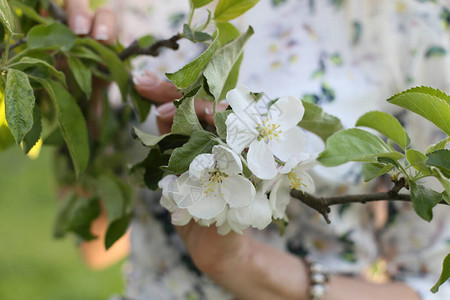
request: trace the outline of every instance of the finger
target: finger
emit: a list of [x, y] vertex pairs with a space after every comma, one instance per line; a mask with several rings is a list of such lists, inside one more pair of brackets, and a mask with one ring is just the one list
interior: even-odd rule
[[173, 120], [176, 109], [173, 103], [172, 102], [168, 102], [168, 103], [163, 104], [157, 108], [157, 123], [160, 134], [170, 133], [172, 125], [173, 124]]
[[113, 10], [109, 7], [102, 7], [97, 10], [94, 18], [92, 30], [91, 34], [94, 39], [107, 43], [111, 44], [115, 42], [117, 34], [117, 27], [115, 14]]
[[[210, 101], [202, 99], [200, 99], [195, 101], [195, 107], [196, 113], [199, 119], [205, 121], [210, 125], [214, 126], [214, 120], [213, 116], [214, 108], [214, 103]], [[216, 111], [224, 111], [228, 106], [228, 104], [224, 103], [218, 103], [216, 106]]]
[[92, 22], [92, 18], [89, 9], [89, 0], [67, 0], [65, 8], [67, 13], [68, 21], [69, 26], [75, 34], [80, 35], [87, 35], [91, 30]]
[[171, 102], [177, 99], [181, 98], [182, 94], [172, 83], [164, 81], [155, 74], [151, 72], [146, 71], [141, 75], [133, 78], [136, 88], [139, 94], [145, 98], [158, 103], [164, 103]]

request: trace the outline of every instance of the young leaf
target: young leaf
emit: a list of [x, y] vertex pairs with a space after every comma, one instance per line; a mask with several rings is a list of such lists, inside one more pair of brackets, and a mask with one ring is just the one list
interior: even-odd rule
[[240, 33], [238, 29], [235, 26], [228, 22], [223, 22], [225, 23], [217, 23], [216, 26], [220, 35], [218, 36], [219, 40], [219, 47], [223, 47], [224, 46], [231, 41], [239, 37]]
[[5, 0], [0, 0], [0, 21], [3, 25], [3, 26], [9, 33], [11, 35], [13, 34], [15, 30], [14, 19], [13, 15], [7, 1]]
[[305, 113], [302, 120], [297, 125], [315, 134], [320, 137], [325, 142], [330, 136], [339, 131], [342, 130], [343, 127], [340, 120], [336, 117], [328, 114], [323, 111], [321, 107], [315, 104], [306, 101], [302, 101], [305, 109]]
[[427, 159], [426, 164], [430, 166], [434, 166], [440, 169], [443, 174], [448, 178], [450, 178], [450, 150], [445, 149], [441, 149], [431, 153], [427, 154]]
[[436, 283], [430, 290], [433, 294], [434, 293], [438, 292], [440, 286], [444, 284], [450, 277], [450, 253], [449, 255], [448, 253], [443, 262], [443, 268], [440, 277]]
[[214, 0], [190, 0], [194, 9], [202, 7], [212, 2]]
[[15, 9], [20, 9], [23, 14], [30, 19], [38, 23], [45, 24], [49, 24], [53, 22], [50, 18], [45, 18], [40, 15], [35, 9], [21, 2], [17, 1], [11, 1], [12, 5]]
[[221, 22], [225, 22], [236, 18], [243, 14], [250, 9], [260, 1], [258, 0], [219, 0], [216, 8], [214, 14], [214, 19], [217, 23]]
[[396, 118], [389, 114], [384, 112], [378, 111], [372, 111], [365, 114], [359, 118], [355, 126], [363, 126], [374, 129], [395, 142], [404, 149], [408, 146], [409, 138], [406, 132], [400, 123]]
[[91, 97], [92, 89], [92, 73], [89, 68], [85, 65], [83, 63], [80, 59], [72, 56], [69, 56], [68, 61], [69, 67], [77, 83], [88, 99]]
[[24, 70], [29, 67], [33, 67], [38, 66], [47, 70], [59, 81], [64, 85], [66, 86], [65, 76], [63, 72], [57, 70], [54, 66], [50, 64], [46, 61], [41, 59], [29, 57], [24, 57], [18, 62], [10, 65], [8, 66], [12, 68]]
[[428, 158], [425, 155], [418, 151], [413, 149], [408, 149], [406, 152], [406, 157], [411, 166], [413, 167], [424, 175], [431, 175], [432, 173], [429, 167], [427, 166], [426, 162]]
[[444, 139], [435, 144], [428, 147], [425, 153], [428, 154], [435, 151], [440, 150], [445, 148], [448, 142], [449, 144], [450, 140], [450, 137], [448, 137]]
[[378, 137], [366, 131], [355, 128], [340, 131], [329, 137], [326, 141], [326, 149], [319, 156], [318, 161], [328, 167], [340, 165], [350, 161], [369, 162], [377, 162], [377, 157], [387, 157], [395, 159], [399, 159], [403, 157], [401, 153], [391, 150], [387, 144]]
[[450, 97], [441, 91], [433, 89], [429, 87], [416, 87], [403, 92], [392, 97], [388, 101], [393, 104], [400, 106], [418, 114], [435, 124], [439, 128], [444, 131], [448, 135], [450, 135]]
[[132, 219], [132, 214], [131, 213], [125, 215], [109, 224], [105, 237], [105, 249], [107, 250], [118, 240], [125, 234], [127, 230]]
[[423, 186], [418, 184], [413, 181], [408, 181], [410, 187], [411, 193], [411, 198], [413, 207], [417, 214], [425, 220], [430, 222], [433, 216], [432, 212], [432, 208], [440, 202], [442, 198], [441, 194]]
[[225, 122], [229, 114], [232, 113], [232, 110], [224, 110], [226, 111], [216, 112], [214, 115], [214, 123], [218, 134], [221, 138], [225, 140], [227, 135], [227, 131]]
[[75, 171], [77, 176], [85, 170], [89, 161], [89, 145], [87, 127], [84, 117], [80, 109], [72, 95], [59, 83], [55, 81], [38, 78], [33, 78], [36, 80], [46, 89], [56, 109], [59, 122], [60, 129], [68, 148], [74, 165]]
[[224, 90], [228, 79], [233, 68], [240, 58], [245, 44], [250, 37], [254, 32], [253, 28], [249, 27], [246, 33], [242, 35], [237, 39], [218, 50], [206, 67], [204, 73], [209, 89], [209, 90], [216, 100], [223, 100], [219, 97], [227, 90]]
[[141, 48], [147, 48], [151, 46], [152, 44], [156, 42], [156, 40], [154, 36], [149, 34], [149, 35], [142, 36], [142, 37], [138, 39], [138, 43]]
[[21, 142], [26, 134], [30, 131], [33, 125], [33, 110], [35, 103], [34, 93], [27, 76], [24, 72], [12, 69], [8, 72], [5, 90], [5, 108], [6, 118], [10, 130], [15, 139], [17, 144]]
[[168, 167], [167, 168], [168, 171], [177, 174], [181, 174], [187, 171], [191, 162], [192, 162], [197, 155], [204, 153], [210, 153], [214, 145], [218, 144], [214, 139], [215, 135], [211, 133], [204, 131], [199, 131], [192, 134], [188, 142], [181, 147], [174, 150], [170, 158]]
[[14, 138], [11, 133], [9, 129], [6, 121], [5, 112], [5, 106], [3, 94], [0, 93], [0, 151], [2, 151], [6, 149], [11, 146], [14, 142]]
[[52, 49], [54, 48], [59, 49], [63, 51], [68, 51], [74, 46], [77, 36], [66, 26], [60, 23], [54, 23], [49, 25], [41, 25], [35, 26], [28, 32], [27, 37], [27, 44], [29, 49], [46, 48]]
[[172, 134], [179, 134], [188, 136], [197, 131], [202, 131], [203, 129], [197, 117], [194, 105], [194, 96], [182, 102], [180, 106], [176, 109], [172, 127], [171, 130]]
[[76, 45], [71, 49], [70, 53], [71, 55], [76, 57], [85, 59], [97, 62], [101, 64], [105, 64], [105, 63], [102, 58], [95, 53], [95, 52], [88, 48], [83, 46]]
[[179, 88], [182, 89], [187, 88], [196, 81], [196, 80], [205, 66], [210, 60], [213, 55], [216, 51], [218, 47], [218, 39], [217, 37], [202, 54], [194, 60], [189, 63], [179, 70], [173, 73], [166, 73], [167, 78]]
[[42, 130], [41, 115], [40, 110], [38, 105], [34, 105], [33, 116], [33, 126], [31, 130], [26, 134], [23, 140], [22, 146], [25, 153], [26, 154], [29, 152], [38, 141], [40, 139]]
[[394, 166], [390, 164], [386, 165], [382, 165], [377, 163], [365, 163], [367, 164], [363, 164], [363, 172], [364, 182], [368, 182], [382, 175], [387, 173], [392, 170]]
[[113, 78], [117, 83], [121, 92], [123, 101], [126, 101], [126, 98], [129, 80], [129, 74], [124, 64], [113, 51], [96, 41], [88, 38], [83, 39], [79, 39], [75, 45], [84, 45], [89, 47], [96, 51], [101, 57], [105, 64], [108, 68]]
[[150, 134], [148, 134], [135, 127], [133, 127], [131, 131], [132, 136], [136, 139], [140, 140], [143, 145], [148, 147], [152, 147], [156, 145], [162, 140], [166, 137], [170, 136], [172, 134], [170, 133], [159, 136], [155, 136]]

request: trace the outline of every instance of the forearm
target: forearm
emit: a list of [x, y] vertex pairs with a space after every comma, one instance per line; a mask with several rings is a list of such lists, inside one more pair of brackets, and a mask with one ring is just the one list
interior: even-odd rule
[[[256, 299], [310, 300], [308, 271], [304, 262], [297, 257], [252, 240], [250, 251], [236, 260], [223, 264], [220, 268], [207, 272], [215, 281], [235, 294], [239, 299], [244, 300]], [[334, 275], [330, 278], [328, 294], [322, 300], [346, 300], [351, 299], [372, 300], [395, 300], [399, 299], [420, 300], [417, 294], [404, 284], [400, 283], [374, 284], [361, 279]]]

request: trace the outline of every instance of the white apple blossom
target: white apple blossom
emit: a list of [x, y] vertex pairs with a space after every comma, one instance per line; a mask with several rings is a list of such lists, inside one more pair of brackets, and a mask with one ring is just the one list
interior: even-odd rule
[[185, 209], [179, 208], [176, 204], [174, 200], [168, 192], [171, 188], [171, 185], [173, 185], [177, 179], [177, 176], [173, 175], [168, 175], [159, 181], [158, 185], [162, 190], [162, 195], [160, 201], [161, 206], [168, 210], [171, 214], [172, 222], [175, 225], [179, 226], [183, 226], [187, 224], [192, 218], [189, 212]]
[[314, 181], [306, 171], [317, 165], [317, 161], [308, 154], [304, 153], [290, 158], [283, 168], [281, 168], [280, 173], [275, 180], [270, 194], [270, 203], [274, 218], [281, 219], [285, 217], [286, 208], [289, 203], [291, 197], [290, 194], [291, 189], [295, 189], [301, 191], [309, 193], [313, 193], [315, 189]]
[[184, 173], [176, 180], [174, 184], [170, 185], [168, 193], [172, 196], [178, 208], [185, 209], [195, 218], [203, 219], [202, 223], [213, 223], [208, 221], [217, 217], [227, 206], [232, 207], [242, 207], [247, 205], [252, 202], [255, 196], [255, 189], [252, 183], [247, 179], [238, 173], [242, 173], [242, 163], [239, 157], [232, 150], [222, 146], [214, 146], [212, 150], [212, 154], [200, 154], [190, 163], [189, 171]]
[[285, 162], [293, 156], [303, 152], [305, 145], [305, 135], [297, 125], [303, 117], [304, 112], [304, 108], [300, 100], [294, 97], [290, 96], [283, 97], [277, 100], [268, 110], [267, 114], [260, 112], [257, 108], [255, 100], [248, 89], [244, 87], [239, 87], [232, 90], [227, 93], [227, 99], [234, 112], [227, 117], [226, 123], [227, 129], [227, 143], [235, 152], [240, 153], [246, 148], [249, 148], [247, 158], [249, 168], [259, 179], [273, 179], [277, 174], [277, 166], [275, 158]]

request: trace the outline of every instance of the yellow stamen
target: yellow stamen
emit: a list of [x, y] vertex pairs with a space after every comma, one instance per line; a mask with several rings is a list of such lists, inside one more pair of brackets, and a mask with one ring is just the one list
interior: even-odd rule
[[273, 140], [273, 138], [279, 138], [279, 134], [283, 133], [281, 132], [283, 131], [279, 130], [280, 125], [275, 124], [268, 122], [270, 121], [267, 117], [267, 119], [262, 121], [262, 123], [258, 124], [256, 129], [259, 131], [259, 135], [257, 139], [260, 140], [264, 140], [265, 142]]
[[302, 186], [305, 187], [307, 186], [302, 182], [302, 179], [297, 176], [294, 172], [290, 172], [289, 174], [288, 172], [288, 177], [290, 182], [291, 188], [291, 189], [295, 189], [300, 191], [302, 190]]

